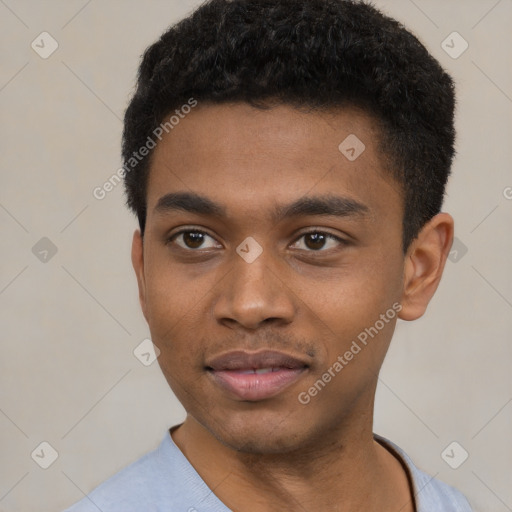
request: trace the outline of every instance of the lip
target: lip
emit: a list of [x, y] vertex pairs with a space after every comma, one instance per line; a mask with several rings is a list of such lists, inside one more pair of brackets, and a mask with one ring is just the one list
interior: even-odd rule
[[289, 354], [276, 351], [245, 352], [240, 350], [226, 353], [216, 357], [207, 362], [206, 369], [215, 382], [231, 395], [239, 399], [247, 401], [258, 401], [273, 397], [278, 394], [298, 380], [309, 367], [307, 362]]

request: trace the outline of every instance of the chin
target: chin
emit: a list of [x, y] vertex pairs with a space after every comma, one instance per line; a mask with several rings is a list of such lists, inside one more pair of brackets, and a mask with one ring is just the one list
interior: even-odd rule
[[262, 417], [256, 420], [241, 419], [228, 421], [224, 417], [221, 430], [214, 425], [205, 425], [212, 435], [220, 442], [231, 449], [242, 453], [253, 454], [279, 454], [292, 452], [300, 448], [307, 439], [306, 433], [298, 430], [304, 428], [303, 421], [300, 427], [294, 425], [290, 422], [283, 422], [282, 415], [276, 422]]
[[270, 437], [264, 434], [261, 435], [255, 434], [253, 435], [225, 435], [216, 437], [218, 440], [231, 449], [241, 453], [252, 454], [280, 454], [292, 452], [297, 449], [296, 443], [291, 440], [288, 435], [286, 439], [278, 436], [274, 436]]

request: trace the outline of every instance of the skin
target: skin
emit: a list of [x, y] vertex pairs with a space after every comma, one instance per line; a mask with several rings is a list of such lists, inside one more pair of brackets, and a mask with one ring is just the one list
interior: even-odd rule
[[[438, 285], [453, 238], [453, 218], [442, 212], [429, 221], [404, 255], [401, 242], [403, 207], [401, 188], [383, 167], [384, 158], [378, 153], [378, 126], [370, 116], [352, 107], [328, 112], [305, 113], [281, 104], [263, 112], [243, 103], [220, 105], [200, 104], [161, 141], [153, 153], [147, 191], [147, 220], [143, 240], [138, 229], [133, 235], [132, 262], [137, 276], [141, 306], [156, 346], [160, 349], [159, 364], [172, 389], [188, 413], [185, 422], [171, 432], [174, 441], [216, 495], [232, 510], [248, 512], [293, 510], [412, 512], [414, 508], [406, 472], [396, 458], [373, 439], [372, 428], [374, 399], [378, 374], [393, 334], [396, 318], [388, 323], [306, 406], [298, 401], [298, 394], [309, 389], [361, 333], [397, 302], [403, 305], [398, 317], [412, 321], [423, 314]], [[249, 402], [232, 396], [215, 384], [205, 369], [206, 360], [234, 349], [277, 349], [306, 360], [309, 366], [297, 381], [273, 398]], [[340, 216], [310, 214], [275, 220], [271, 215], [277, 205], [287, 205], [302, 197], [341, 196], [365, 205], [364, 213]], [[197, 193], [224, 207], [225, 218], [176, 209], [158, 212], [154, 209], [162, 196], [177, 192]], [[355, 134], [367, 147], [352, 163], [337, 148], [349, 134]], [[256, 260], [248, 264], [235, 250], [248, 237], [253, 237], [264, 250]], [[175, 234], [184, 228], [206, 232], [199, 239]], [[326, 238], [322, 243], [304, 233], [328, 233], [345, 241]]]

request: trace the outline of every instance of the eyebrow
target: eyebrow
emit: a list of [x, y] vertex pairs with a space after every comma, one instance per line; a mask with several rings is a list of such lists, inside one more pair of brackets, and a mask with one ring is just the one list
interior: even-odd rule
[[[287, 205], [277, 205], [271, 215], [271, 221], [276, 222], [293, 217], [306, 216], [365, 217], [371, 212], [369, 207], [353, 199], [341, 196], [329, 195], [303, 197]], [[222, 219], [228, 217], [225, 207], [204, 196], [191, 192], [177, 192], [164, 195], [158, 201], [154, 209], [155, 213], [160, 215], [176, 211], [182, 211], [204, 216], [210, 216]]]

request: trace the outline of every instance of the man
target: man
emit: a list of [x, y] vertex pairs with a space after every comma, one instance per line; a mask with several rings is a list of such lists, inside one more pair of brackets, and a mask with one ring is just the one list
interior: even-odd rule
[[69, 511], [295, 511], [463, 512], [472, 510], [459, 492], [421, 472], [398, 446], [372, 433], [373, 407], [378, 375], [398, 318], [411, 321], [422, 316], [439, 283], [453, 238], [453, 218], [440, 210], [454, 151], [454, 94], [452, 80], [411, 33], [367, 4], [344, 0], [211, 0], [173, 27], [145, 52], [139, 71], [137, 90], [126, 112], [123, 145], [124, 170], [128, 204], [138, 217], [140, 229], [133, 236], [132, 260], [138, 282], [140, 301], [166, 380], [188, 413], [185, 422], [169, 430], [158, 448], [102, 484]]

